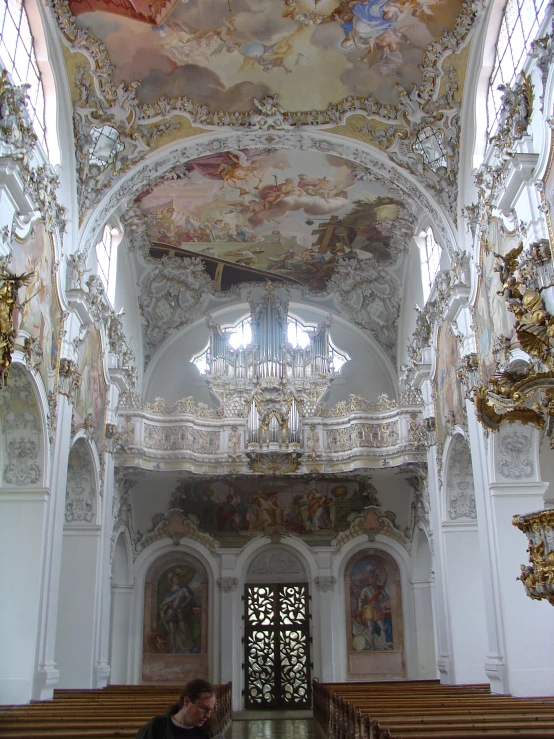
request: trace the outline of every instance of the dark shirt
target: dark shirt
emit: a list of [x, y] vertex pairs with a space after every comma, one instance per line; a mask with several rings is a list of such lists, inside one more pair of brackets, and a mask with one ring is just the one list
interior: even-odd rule
[[170, 716], [159, 716], [153, 719], [144, 726], [137, 732], [136, 739], [209, 739], [210, 733], [202, 727], [193, 727], [189, 729], [175, 725]]

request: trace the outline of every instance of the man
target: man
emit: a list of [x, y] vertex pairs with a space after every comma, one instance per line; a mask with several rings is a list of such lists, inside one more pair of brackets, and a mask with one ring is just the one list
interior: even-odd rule
[[[136, 739], [209, 739], [213, 733], [204, 726], [214, 711], [216, 701], [214, 687], [208, 682], [202, 679], [195, 679], [186, 684], [181, 694], [178, 702], [171, 706], [165, 715], [154, 718], [137, 732]], [[218, 737], [223, 738], [220, 733]]]

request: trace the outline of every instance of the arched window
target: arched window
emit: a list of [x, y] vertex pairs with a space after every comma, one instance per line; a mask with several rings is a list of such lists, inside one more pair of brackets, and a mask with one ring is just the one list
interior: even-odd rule
[[[294, 349], [299, 348], [303, 349], [309, 346], [311, 333], [318, 327], [314, 324], [305, 324], [299, 318], [288, 315], [287, 340]], [[231, 326], [222, 327], [223, 332], [229, 335], [229, 344], [235, 350], [249, 346], [252, 340], [251, 318], [247, 316]], [[329, 343], [329, 357], [332, 370], [338, 373], [343, 364], [351, 359], [347, 353], [339, 349], [330, 338]], [[191, 362], [196, 365], [201, 374], [206, 374], [209, 368], [208, 363], [209, 343], [203, 350], [191, 358]]]
[[34, 44], [27, 15], [22, 0], [4, 0], [0, 5], [0, 60], [2, 65], [8, 73], [13, 83], [17, 85], [29, 84], [27, 107], [32, 124], [42, 146], [47, 152], [45, 117], [45, 103], [43, 86], [34, 48]]
[[517, 76], [522, 69], [532, 42], [536, 37], [548, 6], [548, 0], [507, 0], [496, 46], [496, 57], [490, 80], [487, 105], [489, 135], [495, 132], [499, 122], [499, 116], [503, 92], [497, 88], [502, 84], [513, 84]]
[[114, 305], [116, 280], [117, 256], [117, 247], [121, 239], [121, 235], [118, 229], [106, 225], [103, 232], [102, 239], [96, 244], [97, 272], [102, 281], [106, 294], [112, 305]]
[[427, 301], [430, 295], [433, 284], [440, 268], [442, 249], [439, 243], [435, 240], [432, 228], [428, 227], [426, 231], [422, 231], [417, 241], [420, 249], [422, 280], [423, 293], [425, 302]]

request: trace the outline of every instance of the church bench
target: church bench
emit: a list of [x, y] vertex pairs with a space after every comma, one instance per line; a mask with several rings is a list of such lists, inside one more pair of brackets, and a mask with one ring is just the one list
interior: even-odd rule
[[[31, 704], [27, 706], [7, 707], [0, 711], [0, 736], [4, 739], [36, 739], [40, 737], [52, 739], [134, 739], [138, 729], [154, 716], [164, 713], [171, 704], [175, 703], [181, 690], [181, 685], [165, 685], [163, 686], [126, 686], [85, 691], [67, 690], [55, 691], [52, 701]], [[217, 709], [212, 718], [213, 724], [221, 732], [231, 721], [231, 684], [214, 686], [216, 691]]]
[[487, 686], [442, 686], [436, 683], [414, 685], [398, 681], [393, 683], [349, 683], [321, 685], [314, 681], [314, 716], [322, 729], [332, 739], [423, 739], [440, 739], [448, 737], [542, 737], [546, 739], [554, 736], [554, 700], [530, 700], [491, 695]]

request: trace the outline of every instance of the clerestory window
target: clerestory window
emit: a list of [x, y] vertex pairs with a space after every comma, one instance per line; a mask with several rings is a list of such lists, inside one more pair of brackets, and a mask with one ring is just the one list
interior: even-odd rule
[[[296, 317], [288, 316], [287, 336], [288, 342], [294, 349], [299, 348], [303, 349], [308, 347], [310, 343], [310, 336], [317, 328], [315, 324], [306, 324]], [[233, 325], [223, 329], [229, 337], [229, 344], [235, 350], [245, 348], [251, 344], [252, 337], [251, 321], [249, 315]], [[330, 339], [329, 344], [329, 357], [332, 370], [338, 373], [345, 362], [350, 361], [350, 355], [338, 348]], [[196, 365], [201, 374], [206, 374], [209, 369], [208, 361], [209, 343], [202, 351], [192, 357], [191, 362]]]
[[498, 125], [503, 93], [498, 87], [502, 84], [512, 85], [523, 67], [532, 43], [537, 35], [549, 4], [547, 0], [507, 0], [496, 46], [496, 55], [493, 69], [490, 80], [487, 104], [488, 126], [489, 135], [494, 134]]
[[423, 294], [425, 302], [428, 300], [436, 277], [439, 271], [442, 253], [442, 249], [439, 243], [435, 240], [432, 228], [428, 227], [426, 231], [422, 231], [418, 240], [420, 249], [422, 281]]
[[34, 43], [26, 11], [22, 0], [4, 0], [0, 5], [0, 60], [15, 85], [29, 84], [27, 106], [30, 119], [41, 145], [47, 153], [45, 115], [45, 99], [43, 86], [34, 48]]
[[102, 282], [107, 295], [112, 305], [114, 305], [116, 281], [117, 253], [117, 247], [121, 238], [119, 230], [108, 225], [106, 225], [103, 232], [102, 239], [96, 244], [97, 272]]

